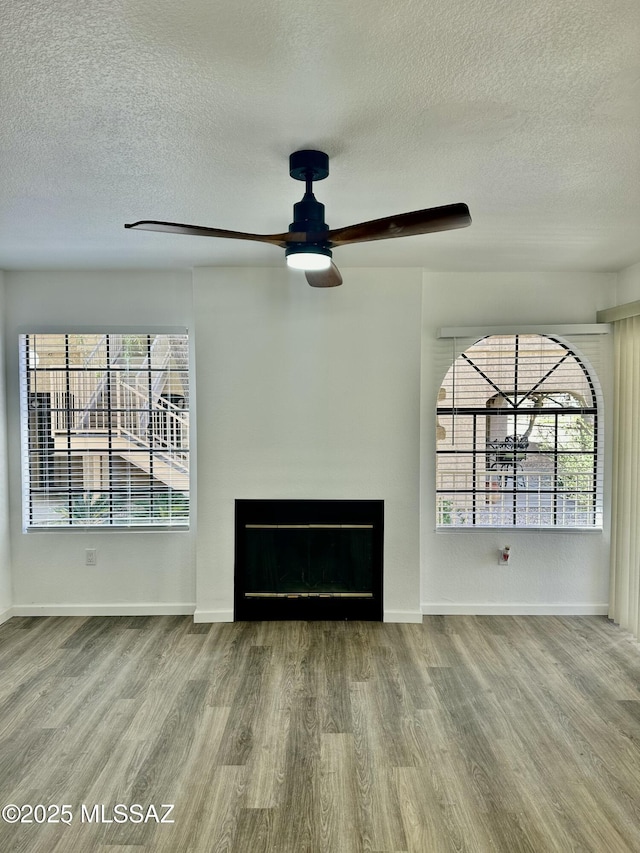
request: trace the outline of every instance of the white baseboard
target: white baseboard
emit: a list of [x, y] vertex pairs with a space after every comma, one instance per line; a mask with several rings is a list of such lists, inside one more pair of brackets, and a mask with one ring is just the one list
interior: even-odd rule
[[214, 611], [196, 610], [194, 613], [194, 623], [206, 623], [229, 622], [234, 622], [234, 614], [233, 610], [218, 610]]
[[385, 610], [383, 616], [383, 621], [386, 623], [422, 623], [422, 612], [418, 611], [389, 611]]
[[517, 603], [500, 604], [484, 603], [460, 603], [456, 604], [446, 603], [422, 603], [421, 608], [423, 614], [428, 615], [604, 615], [608, 615], [608, 604], [539, 604]]
[[180, 603], [168, 604], [105, 604], [59, 605], [43, 604], [13, 605], [11, 616], [136, 616], [159, 615], [190, 615], [194, 613], [195, 604]]
[[[158, 615], [193, 615], [194, 623], [234, 622], [233, 610], [218, 610], [214, 611], [196, 610], [194, 604], [169, 604], [58, 605], [44, 604], [17, 605], [0, 612], [0, 625], [13, 617], [58, 616], [135, 616]], [[385, 611], [383, 621], [387, 623], [421, 623], [424, 615], [608, 615], [608, 604], [533, 604], [519, 603], [503, 604], [481, 603], [474, 604], [468, 603], [449, 604], [443, 603], [422, 603], [420, 611]]]

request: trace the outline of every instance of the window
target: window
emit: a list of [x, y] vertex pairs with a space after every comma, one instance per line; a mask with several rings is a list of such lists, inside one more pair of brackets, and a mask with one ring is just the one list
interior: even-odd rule
[[438, 396], [436, 436], [437, 442], [436, 462], [437, 524], [439, 528], [499, 527], [592, 528], [601, 525], [601, 487], [598, 464], [597, 401], [593, 382], [580, 358], [560, 341], [548, 336], [533, 334], [486, 336], [459, 355], [447, 372]]
[[36, 334], [20, 335], [23, 487], [23, 529], [102, 527], [185, 527], [189, 519], [189, 420], [188, 339], [186, 334]]

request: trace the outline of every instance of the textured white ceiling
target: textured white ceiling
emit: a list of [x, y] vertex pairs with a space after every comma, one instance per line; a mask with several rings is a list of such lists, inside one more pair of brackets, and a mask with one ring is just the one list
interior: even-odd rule
[[268, 245], [124, 230], [123, 222], [152, 218], [264, 233], [286, 231], [303, 187], [288, 176], [288, 154], [304, 146], [325, 150], [331, 158], [331, 175], [315, 187], [331, 228], [414, 209], [465, 201], [475, 220], [469, 229], [340, 248], [333, 255], [339, 266], [420, 266], [441, 270], [618, 270], [640, 260], [640, 4], [633, 0], [301, 0], [15, 0], [3, 6], [0, 132], [0, 269], [283, 264], [282, 251]]

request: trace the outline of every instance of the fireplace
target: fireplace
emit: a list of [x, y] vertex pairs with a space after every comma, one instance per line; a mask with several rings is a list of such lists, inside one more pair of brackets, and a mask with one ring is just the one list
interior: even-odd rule
[[235, 539], [235, 620], [340, 619], [382, 621], [383, 500], [236, 500]]

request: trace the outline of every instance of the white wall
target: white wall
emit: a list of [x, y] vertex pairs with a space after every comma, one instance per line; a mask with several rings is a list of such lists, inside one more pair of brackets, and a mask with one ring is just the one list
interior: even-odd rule
[[[5, 319], [7, 342], [7, 378], [11, 546], [15, 613], [111, 613], [192, 612], [195, 604], [194, 532], [129, 531], [75, 532], [22, 532], [19, 422], [18, 333], [49, 326], [61, 331], [79, 326], [192, 327], [191, 273], [186, 271], [105, 272], [5, 272]], [[84, 551], [88, 546], [97, 548], [97, 567], [85, 566]]]
[[5, 386], [4, 341], [5, 292], [3, 274], [0, 273], [0, 325], [0, 623], [11, 615], [12, 592], [9, 539], [8, 508], [8, 483], [7, 460]]
[[384, 609], [386, 619], [416, 621], [419, 617], [419, 404], [421, 274], [419, 270], [349, 269], [343, 286], [332, 290], [309, 288], [302, 275], [279, 269], [201, 269], [194, 271], [194, 304], [196, 323], [199, 457], [198, 480], [197, 619], [231, 619], [233, 606], [234, 500], [244, 498], [381, 499], [385, 500]]
[[[594, 274], [436, 274], [414, 269], [346, 269], [344, 286], [330, 290], [308, 288], [302, 277], [282, 269], [231, 268], [185, 272], [25, 272], [5, 274], [11, 556], [16, 612], [146, 612], [196, 609], [196, 619], [232, 619], [234, 507], [235, 498], [290, 498], [383, 499], [385, 503], [385, 618], [411, 621], [419, 617], [420, 602], [428, 612], [598, 612], [607, 602], [608, 533], [434, 533], [434, 493], [435, 401], [442, 377], [431, 355], [439, 326], [594, 322], [596, 310], [616, 304], [616, 275]], [[17, 332], [47, 326], [102, 325], [188, 326], [196, 346], [194, 407], [199, 441], [193, 476], [198, 533], [122, 532], [21, 533]], [[6, 536], [0, 524], [0, 605], [10, 601], [6, 567]], [[505, 543], [512, 545], [512, 565], [507, 571], [497, 565], [496, 550]], [[98, 547], [98, 567], [84, 566], [84, 548]], [[2, 498], [2, 418], [0, 412], [0, 510]]]
[[621, 305], [630, 302], [640, 300], [640, 262], [621, 271], [618, 275], [617, 293], [616, 304]]
[[[426, 273], [423, 306], [422, 538], [422, 605], [425, 613], [486, 613], [605, 612], [608, 599], [608, 560], [609, 544], [608, 513], [603, 532], [558, 532], [490, 531], [435, 532], [435, 404], [443, 375], [433, 356], [438, 327], [480, 325], [594, 323], [596, 311], [614, 304], [616, 276], [612, 274]], [[498, 565], [497, 550], [505, 545], [511, 545], [510, 568]], [[605, 458], [610, 459], [610, 419], [607, 415], [605, 427]], [[606, 402], [611, 391], [609, 377], [600, 377]]]

